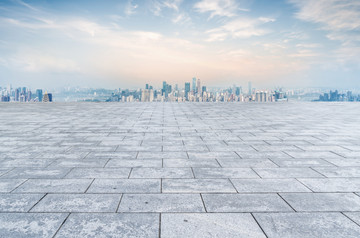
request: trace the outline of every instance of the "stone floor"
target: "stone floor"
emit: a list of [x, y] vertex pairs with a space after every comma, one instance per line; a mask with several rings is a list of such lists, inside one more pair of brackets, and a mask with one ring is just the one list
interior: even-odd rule
[[337, 237], [360, 237], [360, 103], [296, 103], [290, 102], [265, 104], [247, 103], [75, 103], [29, 104], [0, 103], [0, 237], [270, 237]]

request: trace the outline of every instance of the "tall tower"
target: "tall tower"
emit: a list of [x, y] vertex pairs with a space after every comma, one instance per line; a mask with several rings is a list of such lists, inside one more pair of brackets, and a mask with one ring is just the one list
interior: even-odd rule
[[250, 80], [248, 83], [248, 94], [251, 95], [252, 93], [252, 86]]
[[195, 94], [196, 90], [196, 80], [195, 76], [192, 80], [192, 90]]
[[185, 98], [188, 99], [188, 95], [190, 91], [190, 82], [186, 83], [185, 84]]
[[201, 94], [201, 83], [200, 79], [197, 79], [197, 88], [196, 92], [200, 94]]

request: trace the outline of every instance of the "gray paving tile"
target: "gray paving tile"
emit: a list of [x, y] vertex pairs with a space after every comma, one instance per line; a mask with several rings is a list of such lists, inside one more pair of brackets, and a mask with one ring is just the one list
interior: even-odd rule
[[69, 159], [60, 159], [51, 164], [50, 167], [104, 167], [107, 161], [108, 160], [87, 160]]
[[345, 212], [344, 214], [353, 221], [359, 225], [360, 225], [360, 212]]
[[312, 192], [298, 181], [290, 178], [291, 179], [230, 179], [239, 193], [267, 193], [288, 192]]
[[195, 178], [259, 178], [259, 176], [250, 168], [193, 168], [194, 174], [195, 174]]
[[91, 183], [93, 179], [30, 179], [13, 191], [15, 193], [81, 193], [85, 192]]
[[209, 159], [226, 158], [239, 158], [239, 156], [234, 152], [188, 152], [189, 159]]
[[56, 236], [57, 238], [86, 237], [123, 237], [136, 238], [141, 237], [148, 238], [159, 237], [159, 214], [94, 214], [71, 214]]
[[192, 172], [190, 168], [134, 168], [130, 174], [130, 178], [192, 178], [194, 177]]
[[166, 167], [179, 167], [177, 168], [186, 167], [205, 167], [203, 168], [212, 167], [220, 167], [219, 163], [214, 159], [210, 160], [198, 160], [180, 159], [165, 159], [163, 162], [163, 166]]
[[139, 159], [188, 159], [187, 153], [185, 152], [158, 152], [154, 151], [150, 152], [144, 152], [140, 151], [137, 157]]
[[237, 193], [234, 187], [228, 179], [163, 179], [162, 186], [162, 192], [165, 193]]
[[207, 212], [276, 212], [289, 212], [294, 211], [276, 194], [203, 194], [202, 196], [204, 201]]
[[326, 160], [331, 163], [337, 166], [343, 167], [344, 166], [360, 166], [360, 160], [356, 158], [327, 158]]
[[124, 167], [128, 168], [128, 167], [132, 168], [149, 167], [156, 167], [158, 168], [162, 167], [162, 160], [160, 159], [155, 160], [147, 159], [134, 159], [130, 160], [120, 159], [110, 159], [110, 160], [106, 165], [105, 167]]
[[305, 167], [324, 166], [330, 166], [334, 167], [334, 165], [322, 159], [316, 158], [308, 158], [294, 159], [296, 158], [290, 159], [280, 159], [275, 158], [271, 159], [274, 163], [281, 167]]
[[69, 174], [67, 174], [66, 178], [128, 178], [129, 175], [131, 170], [130, 168], [73, 168]]
[[69, 214], [52, 214], [30, 213], [0, 213], [0, 237], [4, 237], [31, 238], [44, 238], [53, 237], [65, 219]]
[[360, 167], [313, 167], [313, 169], [325, 176], [330, 178], [343, 177], [350, 177], [348, 178], [355, 177], [360, 177]]
[[115, 212], [120, 201], [121, 195], [117, 194], [47, 194], [33, 209], [32, 207], [31, 212]]
[[308, 177], [313, 178], [320, 177], [324, 177], [324, 176], [309, 168], [254, 168], [255, 172], [261, 177], [264, 178], [306, 178]]
[[35, 158], [29, 159], [21, 158], [18, 158], [14, 159], [6, 159], [2, 161], [0, 161], [0, 167], [4, 168], [5, 167], [11, 167], [9, 168], [16, 167], [45, 167], [51, 164], [55, 160], [49, 159], [41, 159]]
[[290, 155], [292, 157], [301, 159], [302, 158], [311, 158], [309, 159], [316, 158], [328, 159], [331, 158], [342, 158], [340, 155], [333, 153], [329, 151], [320, 152], [318, 151], [305, 151], [301, 152], [291, 151], [286, 151], [286, 153]]
[[360, 197], [352, 193], [281, 193], [280, 195], [297, 211], [307, 212], [314, 211], [360, 211]]
[[360, 227], [340, 213], [264, 213], [254, 214], [254, 215], [259, 224], [269, 238], [311, 238], [315, 237], [320, 238], [354, 238], [360, 236]]
[[199, 194], [124, 194], [119, 207], [119, 212], [205, 212], [201, 198]]
[[222, 167], [239, 168], [255, 167], [264, 168], [278, 167], [278, 166], [268, 159], [217, 159]]
[[20, 168], [16, 168], [5, 175], [1, 177], [4, 178], [8, 178], [23, 179], [40, 178], [49, 179], [53, 178], [55, 179], [64, 177], [70, 170], [69, 168]]
[[161, 183], [160, 179], [95, 179], [86, 193], [160, 193], [161, 189]]
[[177, 214], [167, 213], [161, 215], [161, 233], [162, 237], [186, 238], [191, 237], [205, 238], [206, 237], [226, 237], [230, 238], [232, 237], [236, 238], [241, 237], [256, 237], [260, 238], [265, 236], [250, 214], [240, 213], [236, 214], [236, 213], [227, 214], [223, 213], [206, 213], [202, 214], [198, 213], [185, 213]]
[[44, 195], [45, 194], [1, 194], [0, 197], [0, 212], [25, 212], [29, 211], [31, 207], [37, 203]]
[[27, 180], [23, 179], [2, 179], [1, 177], [0, 182], [0, 193], [8, 193], [10, 192]]
[[5, 174], [12, 169], [10, 168], [0, 168], [0, 177]]
[[360, 192], [360, 178], [317, 178], [319, 179], [313, 178], [302, 178], [298, 180], [301, 182], [313, 191], [316, 192]]

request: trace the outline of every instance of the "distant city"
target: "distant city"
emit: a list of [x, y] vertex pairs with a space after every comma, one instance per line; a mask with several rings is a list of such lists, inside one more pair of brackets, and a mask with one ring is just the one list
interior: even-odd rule
[[334, 90], [336, 91], [330, 91], [329, 93], [325, 93], [319, 96], [319, 99], [313, 101], [331, 101], [329, 102], [338, 101], [360, 101], [360, 95], [352, 95], [354, 94], [350, 91], [345, 92], [347, 93], [339, 93], [338, 90]]
[[22, 87], [16, 88], [13, 89], [11, 85], [10, 85], [6, 88], [4, 88], [0, 87], [1, 97], [1, 102], [52, 102], [53, 100], [52, 93], [47, 93], [46, 91], [44, 94], [42, 89], [37, 89], [34, 93], [26, 87]]
[[104, 89], [74, 88], [64, 88], [60, 90], [53, 89], [54, 93], [49, 93], [40, 89], [32, 90], [26, 87], [22, 87], [12, 88], [11, 84], [6, 87], [0, 87], [1, 102], [41, 102], [64, 101], [111, 102], [206, 102], [273, 102], [293, 100], [306, 101], [360, 101], [360, 95], [353, 94], [350, 90], [340, 94], [337, 90], [328, 92], [318, 89], [289, 89], [285, 90], [281, 87], [274, 89], [264, 89], [260, 90], [253, 87], [250, 81], [245, 89], [241, 86], [234, 86], [226, 88], [209, 88], [205, 85], [202, 85], [202, 81], [198, 78], [194, 77], [191, 82], [186, 82], [182, 88], [178, 84], [172, 85], [164, 81], [161, 88], [156, 88], [149, 84], [144, 85], [144, 88], [134, 89], [132, 90], [119, 88], [114, 90]]

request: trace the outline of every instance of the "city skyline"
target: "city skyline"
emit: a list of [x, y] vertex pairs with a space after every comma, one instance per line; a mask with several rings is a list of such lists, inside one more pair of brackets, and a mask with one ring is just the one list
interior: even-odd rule
[[360, 5], [354, 0], [339, 1], [335, 0], [308, 1], [292, 0], [267, 2], [263, 1], [206, 0], [190, 1], [174, 0], [154, 1], [108, 1], [104, 2], [88, 1], [1, 1], [0, 6], [0, 62], [1, 84], [26, 85], [32, 88], [79, 86], [113, 88], [122, 87], [131, 88], [140, 87], [149, 82], [159, 86], [164, 81], [175, 84], [183, 85], [194, 77], [206, 81], [209, 87], [222, 87], [235, 84], [245, 86], [249, 81], [261, 88], [280, 86], [291, 87], [313, 87], [360, 88], [360, 60], [359, 34], [360, 24]]

